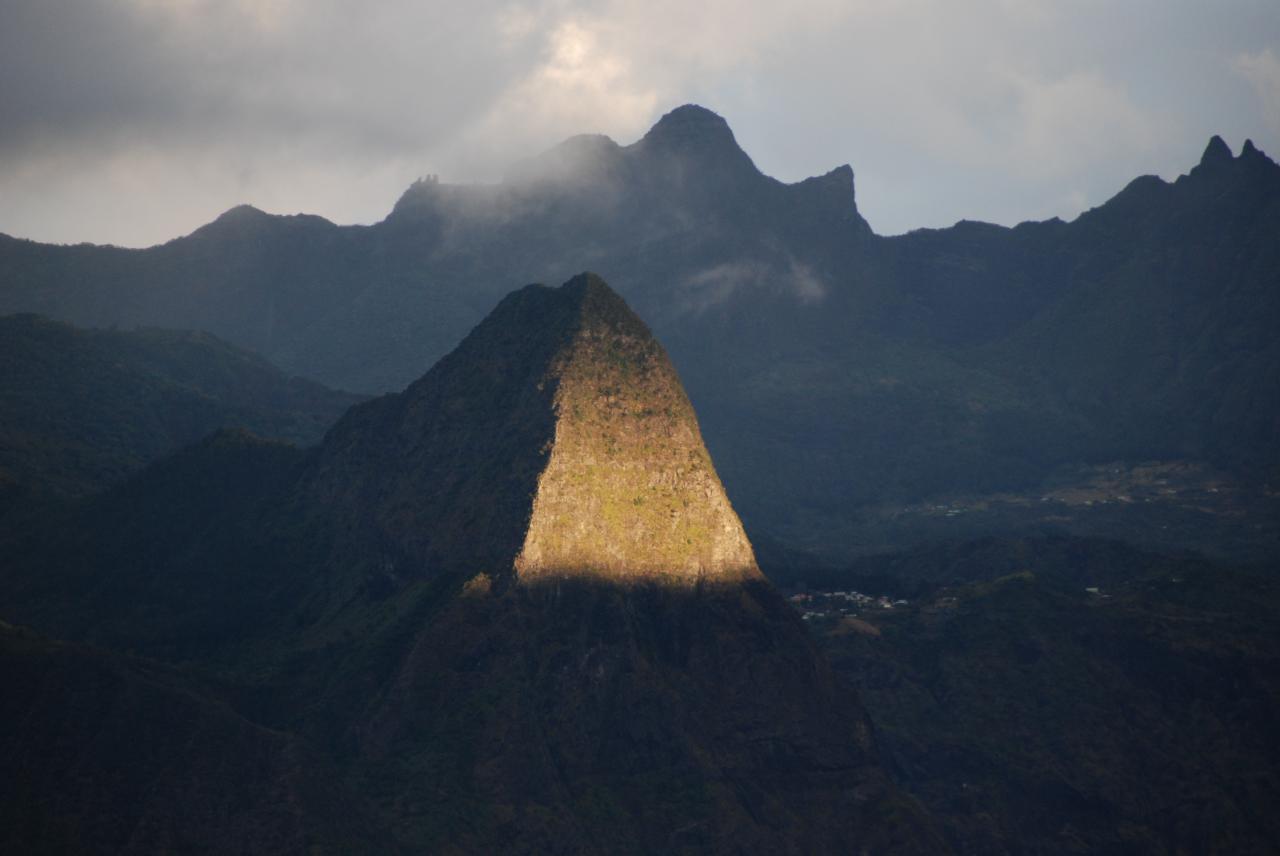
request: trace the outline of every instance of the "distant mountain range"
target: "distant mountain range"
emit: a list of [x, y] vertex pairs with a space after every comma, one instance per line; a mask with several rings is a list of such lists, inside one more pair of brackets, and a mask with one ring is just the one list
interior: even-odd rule
[[601, 272], [651, 325], [681, 371], [728, 489], [750, 530], [790, 548], [805, 548], [835, 561], [891, 543], [876, 515], [926, 498], [1038, 491], [1047, 480], [1085, 466], [1154, 460], [1204, 462], [1255, 487], [1274, 483], [1280, 472], [1280, 241], [1280, 167], [1248, 142], [1237, 157], [1215, 137], [1198, 165], [1172, 183], [1147, 175], [1071, 223], [1053, 220], [1007, 228], [971, 222], [894, 237], [876, 236], [858, 213], [850, 167], [788, 186], [758, 172], [721, 117], [694, 105], [667, 113], [640, 141], [625, 147], [599, 136], [576, 137], [517, 166], [494, 186], [449, 185], [429, 178], [410, 186], [385, 221], [369, 227], [340, 227], [313, 216], [271, 216], [247, 207], [235, 208], [189, 236], [146, 250], [50, 245], [0, 238], [0, 312], [35, 312], [86, 326], [137, 325], [202, 329], [260, 353], [287, 371], [361, 393], [400, 389], [455, 345], [501, 295], [529, 281], [557, 282], [586, 267]]

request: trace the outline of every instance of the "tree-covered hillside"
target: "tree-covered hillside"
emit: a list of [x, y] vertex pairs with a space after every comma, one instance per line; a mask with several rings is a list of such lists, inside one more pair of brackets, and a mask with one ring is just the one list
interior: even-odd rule
[[286, 376], [263, 358], [227, 344], [206, 333], [145, 330], [130, 332], [79, 329], [31, 315], [0, 317], [0, 487], [76, 496], [113, 484], [148, 463], [223, 427], [242, 427], [262, 435], [303, 444], [315, 444], [343, 411], [363, 397], [330, 390], [316, 383]]

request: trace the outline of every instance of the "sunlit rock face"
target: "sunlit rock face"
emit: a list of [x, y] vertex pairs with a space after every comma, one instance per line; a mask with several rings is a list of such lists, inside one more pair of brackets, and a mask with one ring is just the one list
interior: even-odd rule
[[750, 545], [709, 458], [694, 413], [671, 362], [648, 328], [598, 276], [584, 273], [560, 287], [528, 286], [509, 295], [454, 351], [403, 392], [355, 407], [328, 435], [309, 476], [309, 491], [347, 520], [342, 529], [358, 532], [363, 556], [369, 544], [384, 544], [388, 553], [377, 560], [397, 579], [448, 574], [477, 574], [524, 583], [569, 577], [690, 584], [761, 579]]
[[668, 356], [643, 323], [600, 278], [585, 273], [560, 288], [561, 295], [578, 306], [579, 325], [568, 345], [554, 358], [544, 382], [554, 385], [555, 434], [547, 465], [539, 478], [528, 531], [515, 565], [520, 581], [563, 575], [682, 582], [739, 580], [760, 575], [749, 542], [715, 472], [691, 406]]

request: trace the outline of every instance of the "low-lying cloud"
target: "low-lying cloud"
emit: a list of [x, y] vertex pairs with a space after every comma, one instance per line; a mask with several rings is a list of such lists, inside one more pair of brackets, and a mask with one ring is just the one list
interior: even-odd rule
[[740, 260], [718, 264], [693, 273], [682, 281], [678, 290], [679, 310], [688, 314], [698, 315], [746, 291], [765, 292], [792, 298], [805, 305], [822, 301], [828, 294], [827, 286], [811, 267], [793, 259], [788, 259], [783, 265], [756, 260]]

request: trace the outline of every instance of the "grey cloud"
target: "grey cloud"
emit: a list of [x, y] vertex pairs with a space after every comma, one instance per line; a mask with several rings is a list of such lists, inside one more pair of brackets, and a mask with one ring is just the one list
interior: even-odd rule
[[340, 222], [377, 220], [412, 177], [431, 171], [450, 181], [497, 179], [512, 161], [577, 133], [602, 132], [626, 145], [662, 113], [681, 102], [703, 102], [727, 117], [744, 147], [764, 171], [791, 182], [850, 161], [859, 174], [859, 208], [878, 231], [892, 233], [969, 217], [1004, 222], [1076, 213], [1101, 202], [1139, 172], [1172, 176], [1190, 166], [1210, 135], [1219, 132], [1238, 147], [1247, 135], [1271, 154], [1280, 149], [1272, 80], [1275, 55], [1280, 55], [1280, 8], [1271, 0], [1136, 0], [1123, 4], [1064, 4], [1035, 0], [810, 1], [785, 7], [757, 0], [682, 3], [671, 0], [479, 0], [465, 5], [397, 0], [374, 4], [316, 0], [0, 0], [0, 231], [48, 240], [109, 240], [138, 245], [168, 239], [243, 201], [280, 211], [311, 210]]
[[493, 28], [460, 26], [458, 17], [425, 15], [416, 4], [401, 3], [398, 16], [380, 15], [375, 8], [326, 0], [279, 5], [292, 10], [273, 28], [258, 23], [248, 3], [124, 2], [6, 0], [0, 43], [0, 73], [7, 82], [0, 97], [0, 145], [8, 149], [53, 144], [82, 145], [159, 139], [167, 143], [277, 144], [310, 137], [341, 149], [358, 146], [381, 152], [420, 149], [469, 120], [502, 90], [510, 76], [533, 60], [535, 51], [512, 46], [492, 51]]

